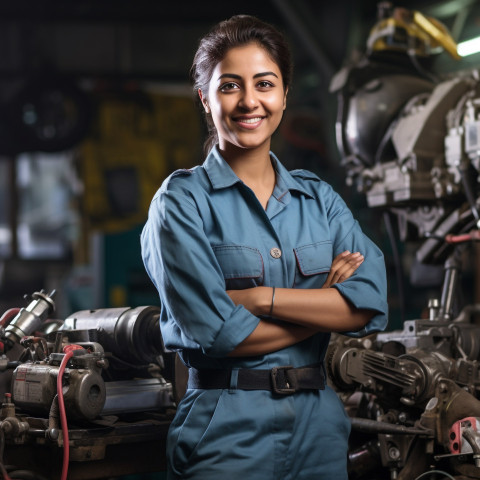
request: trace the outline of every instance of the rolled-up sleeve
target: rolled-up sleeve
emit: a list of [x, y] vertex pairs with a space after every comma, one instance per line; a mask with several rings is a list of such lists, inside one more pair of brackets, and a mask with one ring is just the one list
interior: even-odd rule
[[216, 357], [224, 357], [248, 336], [258, 325], [259, 319], [240, 305], [236, 306], [226, 292], [224, 277], [204, 230], [201, 217], [195, 204], [188, 192], [163, 186], [153, 199], [149, 212], [149, 217], [141, 236], [142, 255], [145, 267], [152, 281], [158, 289], [162, 305], [161, 324], [163, 338], [166, 346], [174, 350], [189, 348], [201, 349], [205, 355]]
[[375, 314], [364, 328], [356, 332], [346, 332], [350, 336], [359, 337], [384, 330], [388, 322], [387, 286], [386, 271], [383, 253], [364, 233], [341, 197], [328, 187], [326, 197], [327, 210], [334, 247], [334, 256], [346, 250], [353, 252], [359, 252], [364, 255], [364, 261], [351, 277], [341, 283], [333, 285], [355, 308], [374, 310]]

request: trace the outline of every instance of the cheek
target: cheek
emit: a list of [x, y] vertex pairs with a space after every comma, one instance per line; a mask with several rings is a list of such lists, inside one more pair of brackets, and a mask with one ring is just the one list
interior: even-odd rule
[[279, 125], [283, 117], [284, 111], [284, 103], [282, 98], [281, 100], [276, 99], [276, 100], [271, 102], [267, 107], [270, 113], [272, 122], [274, 123], [273, 127], [276, 129]]
[[212, 101], [211, 110], [212, 118], [217, 128], [221, 128], [222, 125], [228, 125], [230, 116], [235, 109], [235, 103], [233, 98], [227, 97], [220, 100], [216, 98]]
[[284, 98], [282, 97], [277, 97], [270, 99], [266, 102], [265, 101], [265, 105], [269, 110], [272, 114], [282, 114], [284, 109], [285, 103]]

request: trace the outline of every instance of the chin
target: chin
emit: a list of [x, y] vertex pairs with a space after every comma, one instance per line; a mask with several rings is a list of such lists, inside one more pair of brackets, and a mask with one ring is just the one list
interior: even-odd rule
[[266, 143], [267, 144], [269, 139], [253, 140], [255, 139], [247, 139], [243, 140], [238, 140], [235, 144], [238, 148], [251, 149], [259, 148], [264, 147]]

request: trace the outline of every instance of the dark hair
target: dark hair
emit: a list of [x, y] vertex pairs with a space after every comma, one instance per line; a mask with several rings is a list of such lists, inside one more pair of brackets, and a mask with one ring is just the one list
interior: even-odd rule
[[[236, 15], [227, 20], [220, 22], [206, 35], [200, 41], [190, 72], [191, 79], [196, 93], [200, 88], [205, 95], [215, 67], [226, 55], [230, 49], [256, 42], [260, 47], [264, 48], [273, 61], [277, 64], [282, 74], [284, 90], [290, 85], [293, 67], [289, 46], [284, 36], [273, 26], [249, 15]], [[210, 114], [205, 114], [208, 128], [208, 137], [204, 145], [206, 155], [218, 141], [217, 133]]]

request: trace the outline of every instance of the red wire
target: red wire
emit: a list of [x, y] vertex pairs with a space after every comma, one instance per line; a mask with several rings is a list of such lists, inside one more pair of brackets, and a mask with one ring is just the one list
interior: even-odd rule
[[65, 356], [64, 357], [59, 368], [57, 379], [57, 388], [59, 411], [60, 411], [61, 425], [63, 436], [63, 452], [64, 450], [63, 460], [61, 480], [66, 480], [67, 478], [69, 459], [69, 442], [67, 421], [64, 403], [62, 383], [63, 375], [64, 371], [69, 360], [73, 355], [73, 349], [65, 352]]
[[456, 243], [461, 243], [465, 242], [470, 241], [480, 240], [480, 231], [478, 230], [472, 230], [471, 232], [463, 234], [456, 235], [450, 234], [446, 235], [445, 238], [446, 242], [451, 244]]
[[467, 234], [455, 235], [450, 234], [445, 237], [446, 242], [449, 243], [461, 243], [473, 240], [474, 239], [472, 235], [471, 234]]
[[11, 320], [14, 317], [19, 313], [21, 309], [19, 308], [11, 308], [4, 313], [0, 319], [0, 326], [5, 327]]
[[1, 464], [1, 468], [3, 479], [4, 480], [11, 480], [11, 479], [8, 474], [4, 466], [2, 465]]

